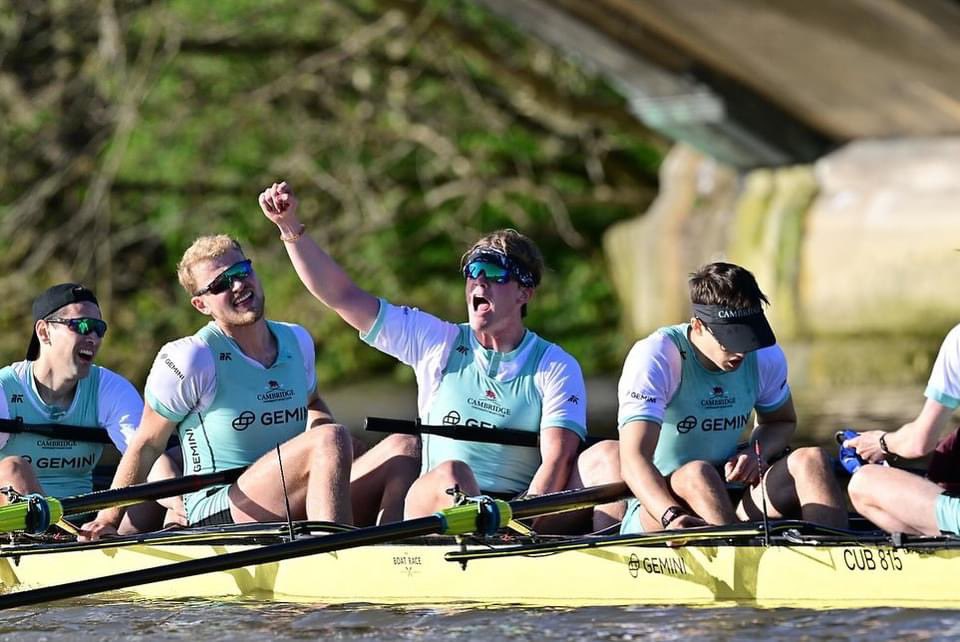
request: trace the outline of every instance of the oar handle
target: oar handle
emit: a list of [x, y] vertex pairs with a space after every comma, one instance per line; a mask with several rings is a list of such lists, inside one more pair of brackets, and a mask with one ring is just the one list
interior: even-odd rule
[[239, 467], [205, 474], [187, 476], [154, 482], [132, 485], [127, 487], [111, 489], [65, 498], [61, 502], [64, 514], [72, 514], [88, 512], [110, 507], [124, 506], [146, 501], [159, 499], [196, 491], [206, 487], [218, 484], [230, 484], [236, 481], [247, 468]]
[[[364, 427], [366, 431], [407, 434], [429, 434], [464, 441], [516, 446], [539, 447], [539, 432], [497, 427], [481, 427], [458, 425], [433, 425], [423, 424], [416, 420], [374, 417], [366, 417]], [[588, 447], [602, 440], [588, 435], [583, 447]]]

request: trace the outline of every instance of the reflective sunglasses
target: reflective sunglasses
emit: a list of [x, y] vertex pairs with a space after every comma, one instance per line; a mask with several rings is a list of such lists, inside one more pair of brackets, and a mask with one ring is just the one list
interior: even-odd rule
[[477, 279], [483, 274], [488, 281], [500, 284], [507, 283], [511, 278], [511, 271], [503, 266], [482, 260], [475, 260], [464, 266], [463, 273], [465, 278]]
[[482, 247], [476, 249], [466, 257], [463, 268], [463, 274], [465, 278], [477, 279], [482, 272], [489, 281], [497, 283], [507, 283], [512, 277], [523, 287], [536, 287], [536, 281], [531, 272], [512, 259], [499, 249], [490, 247]]
[[98, 337], [103, 338], [107, 331], [107, 323], [101, 319], [82, 317], [80, 318], [49, 318], [45, 320], [48, 323], [54, 323], [68, 326], [74, 333], [85, 336], [91, 333], [95, 333]]
[[222, 272], [216, 277], [204, 288], [196, 292], [195, 296], [201, 296], [207, 293], [217, 295], [229, 290], [235, 280], [242, 280], [250, 276], [253, 272], [252, 261], [248, 259], [234, 264]]

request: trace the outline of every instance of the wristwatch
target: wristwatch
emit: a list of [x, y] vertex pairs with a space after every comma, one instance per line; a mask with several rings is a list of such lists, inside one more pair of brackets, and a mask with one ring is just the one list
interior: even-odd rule
[[663, 528], [666, 528], [679, 517], [688, 514], [683, 508], [677, 505], [672, 505], [666, 509], [660, 520]]

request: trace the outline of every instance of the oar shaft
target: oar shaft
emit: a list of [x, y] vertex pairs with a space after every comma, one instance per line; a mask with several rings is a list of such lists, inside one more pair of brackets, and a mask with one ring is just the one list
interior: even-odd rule
[[519, 499], [511, 502], [514, 518], [518, 519], [545, 514], [571, 511], [619, 500], [629, 496], [630, 492], [625, 482], [617, 482], [580, 489]]
[[151, 583], [234, 569], [245, 566], [277, 562], [282, 560], [439, 533], [457, 535], [472, 532], [490, 532], [505, 525], [513, 517], [527, 517], [580, 508], [617, 499], [627, 492], [626, 485], [621, 483], [563, 492], [523, 499], [508, 503], [498, 500], [483, 511], [473, 504], [454, 507], [429, 516], [386, 525], [370, 527], [265, 546], [143, 570], [78, 581], [60, 585], [0, 595], [0, 609], [75, 597]]
[[17, 433], [32, 433], [43, 436], [59, 439], [97, 443], [110, 444], [114, 443], [106, 429], [99, 427], [89, 427], [61, 424], [27, 424], [20, 418], [13, 419], [0, 419], [0, 432]]
[[83, 596], [140, 585], [239, 568], [244, 566], [269, 563], [311, 555], [382, 543], [405, 538], [421, 536], [439, 532], [443, 529], [444, 520], [436, 515], [382, 526], [378, 526], [287, 542], [146, 569], [73, 582], [54, 586], [0, 595], [0, 609], [5, 609]]
[[[505, 445], [531, 447], [539, 447], [539, 432], [500, 427], [490, 428], [460, 425], [433, 425], [423, 424], [413, 420], [373, 417], [366, 417], [364, 429], [368, 431], [407, 434], [429, 434], [457, 440]], [[603, 440], [588, 435], [584, 444], [585, 448]]]
[[74, 514], [100, 510], [104, 508], [125, 506], [141, 502], [169, 497], [191, 492], [217, 484], [230, 484], [236, 481], [247, 468], [239, 467], [220, 471], [198, 475], [194, 475], [106, 490], [61, 499], [64, 514]]

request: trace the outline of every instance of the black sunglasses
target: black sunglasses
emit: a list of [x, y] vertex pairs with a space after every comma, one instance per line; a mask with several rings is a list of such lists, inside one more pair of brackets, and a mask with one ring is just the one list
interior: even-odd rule
[[80, 318], [49, 318], [45, 320], [48, 323], [54, 323], [68, 326], [74, 332], [84, 336], [88, 335], [92, 332], [102, 339], [107, 331], [107, 323], [101, 319], [82, 317]]
[[216, 295], [220, 294], [230, 288], [235, 280], [241, 280], [250, 276], [253, 272], [252, 261], [248, 259], [234, 264], [222, 272], [216, 277], [204, 288], [196, 292], [195, 296], [201, 296], [208, 293]]

